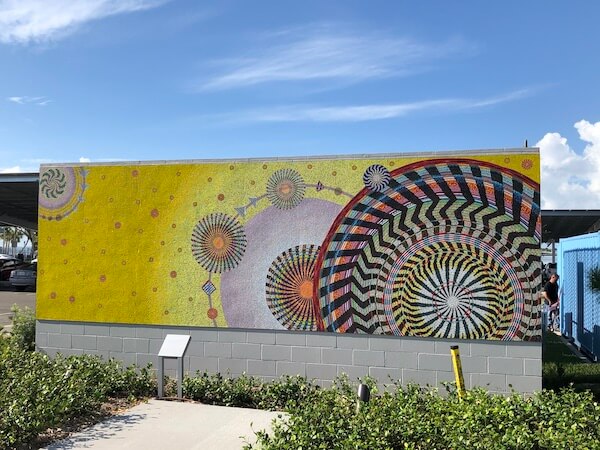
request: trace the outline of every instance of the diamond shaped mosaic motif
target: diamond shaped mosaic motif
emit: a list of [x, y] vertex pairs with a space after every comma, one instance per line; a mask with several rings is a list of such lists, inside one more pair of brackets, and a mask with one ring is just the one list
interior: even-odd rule
[[213, 283], [209, 280], [202, 286], [202, 290], [208, 295], [210, 295], [216, 291], [216, 288]]

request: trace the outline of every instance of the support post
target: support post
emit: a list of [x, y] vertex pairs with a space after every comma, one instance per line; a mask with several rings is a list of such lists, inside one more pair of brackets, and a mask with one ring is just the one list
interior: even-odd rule
[[178, 368], [177, 372], [178, 378], [178, 398], [183, 398], [182, 390], [183, 380], [183, 357], [179, 357], [178, 360]]
[[451, 346], [451, 353], [456, 383], [457, 388], [457, 392], [459, 397], [463, 397], [465, 393], [465, 388], [463, 375], [461, 362], [460, 358], [459, 347], [456, 345]]
[[164, 397], [164, 358], [160, 356], [159, 355], [158, 372], [158, 377], [157, 381], [158, 385], [158, 390], [157, 397], [160, 398]]
[[183, 373], [184, 371], [183, 356], [192, 337], [188, 335], [175, 335], [167, 334], [158, 353], [159, 361], [158, 386], [158, 397], [160, 398], [164, 397], [164, 358], [172, 358], [177, 359], [176, 369], [177, 375], [177, 394], [179, 399], [183, 399]]
[[572, 312], [568, 312], [564, 314], [564, 330], [563, 332], [566, 337], [571, 341], [573, 341], [573, 314]]

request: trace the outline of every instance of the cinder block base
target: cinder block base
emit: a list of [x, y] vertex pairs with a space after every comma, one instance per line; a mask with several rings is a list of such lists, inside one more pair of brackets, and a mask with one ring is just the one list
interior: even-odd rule
[[[463, 364], [464, 378], [467, 389], [478, 386], [497, 393], [507, 394], [513, 391], [531, 393], [542, 389], [541, 343], [455, 340], [361, 335], [344, 335], [329, 333], [199, 328], [87, 323], [77, 322], [37, 321], [36, 342], [38, 349], [52, 356], [61, 353], [66, 355], [86, 353], [119, 360], [128, 365], [146, 366], [150, 362], [156, 369], [158, 362], [157, 353], [166, 334], [191, 334], [191, 341], [184, 357], [184, 368], [188, 373], [204, 372], [235, 376], [245, 373], [270, 381], [282, 375], [302, 375], [315, 380], [320, 386], [329, 386], [338, 375], [346, 374], [353, 382], [368, 374], [384, 386], [396, 380], [401, 384], [416, 383], [421, 385], [442, 388], [441, 383], [453, 380], [450, 347], [458, 344]], [[166, 373], [174, 376], [174, 368], [167, 367]]]

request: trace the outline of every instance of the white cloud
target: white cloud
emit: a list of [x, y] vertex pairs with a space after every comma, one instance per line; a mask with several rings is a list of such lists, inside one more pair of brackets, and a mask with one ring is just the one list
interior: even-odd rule
[[45, 106], [53, 101], [43, 96], [38, 97], [20, 96], [13, 96], [7, 98], [8, 101], [14, 103], [23, 105], [28, 104], [34, 104], [40, 106]]
[[494, 106], [498, 104], [517, 100], [533, 94], [537, 89], [522, 89], [503, 95], [480, 99], [467, 99], [455, 98], [427, 100], [414, 102], [387, 104], [353, 105], [347, 106], [326, 106], [296, 105], [266, 109], [261, 109], [241, 111], [225, 114], [209, 116], [214, 119], [231, 122], [360, 122], [398, 118], [421, 111], [440, 112], [462, 111]]
[[598, 174], [600, 174], [600, 121], [593, 124], [582, 119], [574, 125], [578, 132], [580, 139], [587, 143], [582, 155], [577, 153], [569, 146], [566, 139], [558, 133], [548, 133], [535, 145], [540, 148], [541, 158], [541, 197], [543, 209], [600, 209], [600, 180]]
[[0, 173], [21, 173], [22, 171], [20, 167], [21, 166], [12, 166], [14, 167], [4, 168], [0, 169]]
[[23, 0], [0, 0], [0, 42], [25, 44], [33, 42], [42, 42], [59, 39], [75, 31], [84, 23], [114, 15], [153, 8], [165, 2], [164, 0]]
[[27, 158], [19, 160], [21, 161], [21, 162], [29, 165], [32, 164], [38, 165], [41, 164], [46, 164], [58, 162], [57, 160], [46, 158]]
[[474, 46], [457, 39], [435, 44], [420, 42], [412, 39], [394, 37], [382, 33], [352, 32], [334, 26], [321, 25], [289, 30], [272, 34], [267, 38], [268, 42], [260, 42], [260, 48], [265, 48], [248, 57], [213, 62], [223, 68], [221, 73], [197, 84], [200, 90], [221, 90], [255, 85], [274, 81], [331, 80], [354, 82], [411, 74], [425, 70], [431, 63], [446, 58], [472, 53]]
[[79, 160], [80, 163], [87, 163], [91, 162], [91, 159], [86, 157], [80, 157]]

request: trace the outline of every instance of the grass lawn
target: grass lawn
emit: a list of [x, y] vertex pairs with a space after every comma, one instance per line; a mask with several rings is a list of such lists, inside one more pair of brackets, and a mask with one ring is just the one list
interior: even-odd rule
[[581, 360], [577, 355], [575, 355], [559, 336], [551, 332], [544, 331], [543, 336], [543, 349], [542, 358], [545, 363], [571, 363], [576, 364], [585, 363], [585, 360]]

